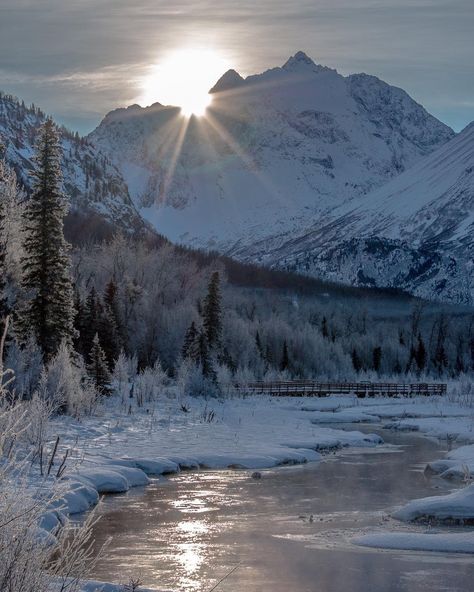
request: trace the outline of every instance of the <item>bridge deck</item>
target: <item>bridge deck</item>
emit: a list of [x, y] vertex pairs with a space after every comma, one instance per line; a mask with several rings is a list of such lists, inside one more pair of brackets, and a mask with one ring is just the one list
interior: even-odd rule
[[257, 382], [237, 386], [238, 390], [247, 394], [264, 394], [274, 396], [327, 396], [331, 394], [354, 394], [361, 398], [379, 395], [391, 397], [395, 396], [436, 395], [446, 395], [448, 385], [440, 383], [388, 383], [356, 382], [326, 383], [314, 381], [301, 380], [297, 381]]

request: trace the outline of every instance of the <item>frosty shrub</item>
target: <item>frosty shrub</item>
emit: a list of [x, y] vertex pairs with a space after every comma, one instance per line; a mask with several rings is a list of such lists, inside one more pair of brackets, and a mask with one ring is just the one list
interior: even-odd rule
[[115, 363], [111, 380], [114, 391], [120, 397], [122, 405], [124, 405], [129, 395], [130, 383], [131, 377], [129, 373], [130, 364], [128, 359], [123, 350], [119, 355]]
[[40, 396], [58, 411], [65, 412], [75, 417], [79, 417], [84, 414], [91, 414], [97, 402], [97, 392], [88, 376], [82, 360], [78, 355], [73, 358], [70, 347], [66, 342], [62, 342], [58, 351], [41, 375], [39, 390]]
[[200, 365], [197, 365], [193, 362], [189, 360], [183, 360], [178, 369], [176, 382], [178, 388], [178, 392], [181, 397], [191, 396], [196, 397], [200, 396], [207, 397], [214, 397], [220, 395], [219, 385], [214, 381], [204, 376]]
[[143, 369], [136, 378], [135, 383], [135, 391], [138, 405], [141, 406], [146, 403], [149, 403], [155, 400], [161, 394], [164, 387], [168, 380], [167, 374], [162, 368], [160, 361], [158, 359], [153, 366]]
[[456, 380], [451, 381], [448, 386], [448, 399], [450, 402], [457, 403], [470, 408], [474, 407], [474, 381], [473, 377], [465, 374], [463, 374]]
[[232, 374], [231, 370], [225, 365], [218, 365], [216, 368], [216, 373], [217, 383], [219, 386], [219, 390], [222, 395], [226, 396], [230, 396], [235, 393], [235, 385], [236, 381]]
[[[38, 439], [43, 439], [47, 410], [37, 399], [17, 404], [10, 395], [9, 388], [14, 378], [13, 373], [2, 366], [4, 338], [0, 345], [0, 591], [5, 592], [61, 592], [77, 592], [80, 588], [80, 580], [84, 577], [91, 553], [91, 528], [95, 519], [93, 513], [81, 527], [72, 526], [64, 516], [52, 533], [48, 532], [39, 526], [42, 517], [54, 507], [56, 514], [60, 511], [66, 485], [52, 478], [44, 479], [37, 474], [31, 461]], [[39, 420], [41, 425], [32, 425]], [[33, 449], [29, 444], [32, 438]]]
[[7, 367], [13, 371], [14, 375], [14, 380], [11, 387], [20, 398], [25, 399], [31, 398], [38, 386], [43, 368], [42, 354], [33, 337], [31, 335], [22, 347], [15, 338], [9, 346], [6, 361]]

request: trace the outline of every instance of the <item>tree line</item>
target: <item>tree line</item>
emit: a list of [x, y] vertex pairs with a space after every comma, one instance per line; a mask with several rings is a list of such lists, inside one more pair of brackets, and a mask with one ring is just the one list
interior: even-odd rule
[[394, 299], [384, 302], [379, 292], [362, 300], [348, 289], [324, 293], [325, 285], [299, 292], [288, 288], [288, 278], [284, 277], [285, 288], [252, 287], [251, 278], [228, 283], [223, 262], [215, 256], [196, 258], [192, 252], [164, 243], [156, 244], [119, 234], [105, 242], [72, 247], [64, 238], [64, 221], [68, 204], [62, 190], [60, 133], [51, 120], [47, 120], [38, 134], [31, 195], [26, 200], [13, 173], [0, 153], [0, 318], [12, 317], [7, 353], [8, 363], [16, 372], [15, 388], [18, 396], [31, 396], [32, 392], [54, 393], [64, 411], [81, 404], [89, 407], [97, 394], [107, 394], [117, 381], [117, 372], [126, 365], [138, 375], [154, 367], [159, 376], [178, 381], [187, 392], [217, 392], [226, 385], [258, 379], [319, 378], [338, 380], [370, 379], [377, 377], [404, 379], [453, 376], [474, 371], [474, 315], [448, 313], [418, 301], [389, 316], [385, 309], [392, 306]]

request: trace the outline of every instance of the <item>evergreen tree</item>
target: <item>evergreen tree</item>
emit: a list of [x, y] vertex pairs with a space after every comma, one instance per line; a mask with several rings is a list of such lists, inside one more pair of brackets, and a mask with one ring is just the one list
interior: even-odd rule
[[74, 292], [74, 308], [75, 312], [74, 321], [74, 327], [75, 331], [74, 340], [74, 349], [85, 358], [86, 353], [87, 349], [85, 346], [84, 337], [84, 332], [86, 320], [85, 315], [85, 308], [84, 303], [79, 293], [76, 289]]
[[114, 321], [121, 344], [123, 347], [125, 340], [125, 333], [118, 301], [118, 291], [117, 286], [113, 279], [111, 279], [106, 286], [103, 298], [104, 306], [113, 317]]
[[280, 363], [280, 370], [283, 371], [287, 370], [289, 367], [289, 358], [287, 341], [285, 340], [283, 344], [282, 355]]
[[216, 374], [213, 367], [209, 353], [209, 350], [207, 340], [207, 336], [205, 331], [201, 331], [199, 337], [199, 359], [201, 367], [202, 373], [204, 377], [214, 381], [216, 380]]
[[84, 356], [87, 362], [89, 360], [89, 355], [92, 348], [95, 335], [99, 330], [101, 312], [101, 308], [98, 296], [94, 286], [92, 286], [87, 296], [85, 303], [83, 314], [82, 341], [84, 345]]
[[221, 354], [219, 355], [218, 359], [220, 364], [225, 365], [230, 371], [233, 376], [237, 370], [237, 366], [229, 351], [227, 347], [224, 347]]
[[99, 306], [98, 330], [100, 339], [106, 358], [109, 370], [112, 371], [116, 360], [118, 357], [122, 348], [121, 345], [121, 341], [114, 314], [108, 306]]
[[380, 346], [377, 346], [373, 348], [372, 356], [373, 362], [373, 369], [377, 372], [379, 372], [381, 366], [382, 354], [382, 350]]
[[194, 321], [193, 320], [190, 326], [185, 333], [184, 341], [181, 352], [184, 360], [188, 358], [197, 363], [199, 363], [199, 349], [198, 345], [199, 341], [199, 334]]
[[321, 327], [321, 331], [322, 335], [324, 338], [328, 338], [329, 337], [329, 333], [327, 321], [326, 317], [324, 316], [322, 320]]
[[273, 366], [274, 362], [273, 354], [271, 348], [269, 344], [267, 343], [265, 351], [265, 360], [267, 367], [269, 367]]
[[96, 333], [93, 339], [92, 347], [89, 354], [89, 361], [87, 368], [89, 374], [98, 392], [105, 394], [109, 393], [110, 389], [110, 375], [105, 354], [100, 343], [98, 334]]
[[351, 355], [352, 364], [355, 371], [359, 373], [362, 368], [362, 362], [357, 352], [356, 348], [353, 348]]
[[264, 358], [264, 353], [262, 344], [260, 336], [259, 331], [257, 330], [255, 338], [255, 342], [256, 348], [261, 357]]
[[416, 362], [416, 356], [417, 352], [414, 346], [412, 345], [410, 349], [410, 353], [408, 361], [405, 369], [405, 373], [408, 374], [411, 370], [414, 362], [415, 364]]
[[70, 272], [69, 246], [64, 237], [63, 222], [67, 209], [66, 202], [61, 190], [61, 172], [60, 168], [61, 150], [59, 136], [52, 120], [48, 119], [40, 130], [36, 148], [35, 167], [33, 174], [33, 190], [24, 213], [26, 237], [24, 243], [25, 255], [22, 260], [24, 276], [23, 280], [24, 288], [32, 295], [20, 319], [24, 334], [33, 333], [46, 359], [50, 359], [57, 351], [62, 341], [72, 342], [74, 313], [73, 304], [73, 293]]
[[425, 369], [426, 365], [427, 358], [427, 354], [426, 349], [420, 333], [418, 336], [418, 344], [415, 355], [415, 359], [419, 372], [421, 372]]
[[202, 311], [203, 323], [207, 340], [207, 344], [209, 348], [213, 348], [217, 346], [219, 342], [221, 331], [221, 307], [220, 284], [219, 272], [215, 271], [212, 275], [209, 283], [207, 296], [204, 301]]

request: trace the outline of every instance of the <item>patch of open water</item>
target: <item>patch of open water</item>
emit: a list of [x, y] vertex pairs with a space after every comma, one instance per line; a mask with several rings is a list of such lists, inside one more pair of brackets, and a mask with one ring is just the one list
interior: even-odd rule
[[364, 431], [379, 432], [391, 445], [366, 452], [351, 449], [326, 457], [324, 462], [262, 471], [262, 479], [253, 479], [250, 471], [209, 471], [185, 472], [123, 495], [106, 497], [101, 509], [102, 517], [94, 531], [97, 548], [110, 536], [113, 540], [89, 577], [105, 581], [126, 582], [130, 576], [139, 577], [145, 586], [176, 592], [206, 592], [232, 571], [215, 589], [219, 592], [465, 592], [474, 590], [474, 561], [472, 556], [421, 552], [381, 551], [354, 546], [350, 541], [352, 537], [368, 532], [391, 530], [423, 532], [427, 527], [406, 525], [389, 519], [388, 511], [410, 499], [442, 493], [451, 487], [438, 478], [425, 475], [423, 469], [426, 463], [442, 455], [442, 450], [437, 443], [413, 434], [383, 433], [372, 425]]

